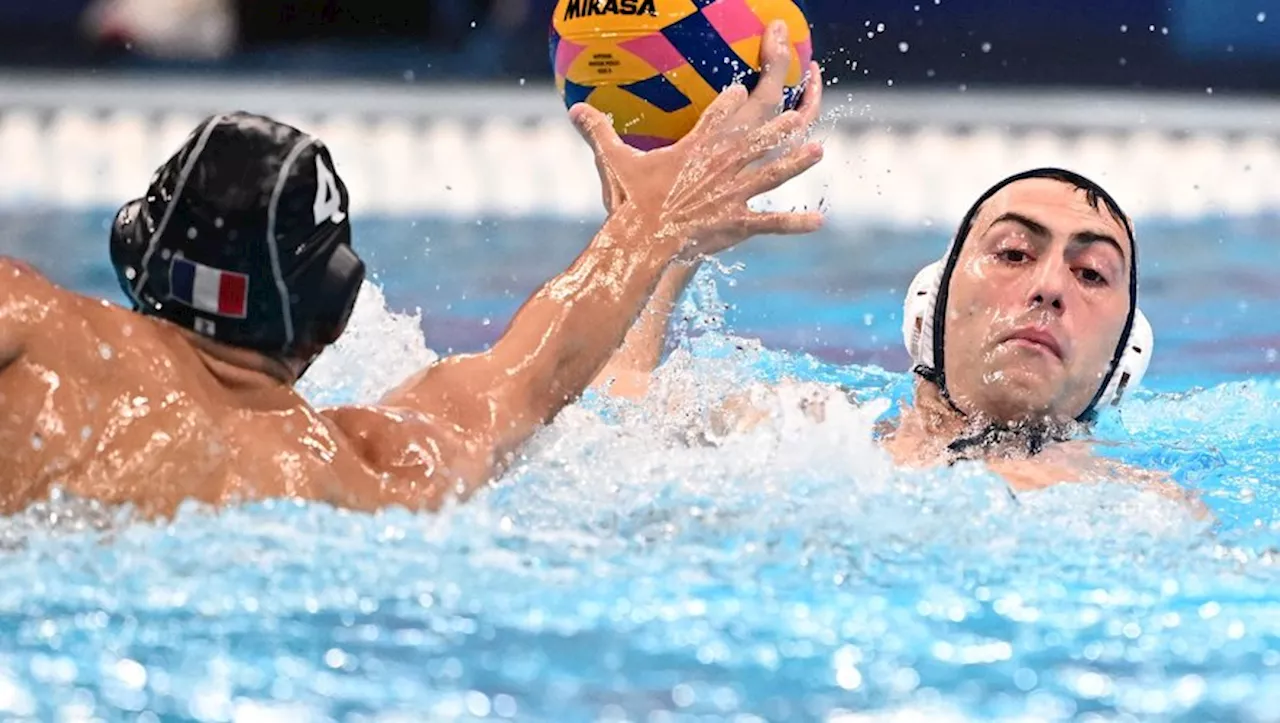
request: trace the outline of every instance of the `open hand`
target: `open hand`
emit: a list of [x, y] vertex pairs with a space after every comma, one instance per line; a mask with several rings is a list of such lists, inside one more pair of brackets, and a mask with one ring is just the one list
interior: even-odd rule
[[570, 109], [570, 117], [592, 148], [601, 177], [606, 206], [613, 214], [627, 207], [654, 226], [654, 239], [671, 244], [667, 250], [682, 260], [721, 251], [757, 234], [801, 234], [819, 229], [823, 220], [819, 212], [754, 212], [746, 205], [752, 198], [776, 188], [821, 161], [822, 146], [803, 140], [820, 110], [822, 89], [821, 72], [816, 63], [810, 66], [804, 100], [798, 109], [780, 113], [790, 52], [783, 22], [773, 24], [762, 46], [762, 73], [756, 89], [749, 95], [741, 84], [730, 85], [705, 112], [691, 132], [673, 145], [644, 153], [622, 143], [605, 114], [583, 103]]

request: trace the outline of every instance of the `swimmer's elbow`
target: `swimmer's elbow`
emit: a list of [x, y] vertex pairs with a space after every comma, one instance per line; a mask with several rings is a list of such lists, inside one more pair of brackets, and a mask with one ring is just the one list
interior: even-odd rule
[[491, 440], [487, 435], [463, 429], [441, 418], [404, 409], [364, 407], [342, 407], [324, 410], [322, 414], [333, 424], [349, 446], [381, 483], [371, 488], [366, 485], [338, 490], [347, 497], [340, 505], [360, 509], [400, 506], [417, 512], [435, 512], [450, 500], [463, 501], [485, 486], [501, 468]]

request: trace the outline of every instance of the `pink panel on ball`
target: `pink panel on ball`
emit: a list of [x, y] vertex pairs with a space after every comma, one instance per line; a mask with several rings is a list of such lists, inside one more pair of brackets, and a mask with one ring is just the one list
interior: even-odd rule
[[620, 138], [627, 144], [642, 151], [646, 151], [670, 145], [675, 141], [670, 139], [644, 135], [624, 135]]
[[635, 55], [649, 64], [659, 73], [665, 73], [685, 65], [687, 61], [683, 55], [660, 33], [651, 34], [621, 43], [620, 47]]
[[580, 45], [575, 44], [561, 36], [556, 50], [555, 63], [555, 74], [562, 77], [566, 75], [570, 66], [577, 57], [584, 51], [585, 47]]
[[727, 43], [731, 44], [743, 39], [761, 35], [766, 27], [744, 0], [720, 0], [702, 8], [702, 13]]

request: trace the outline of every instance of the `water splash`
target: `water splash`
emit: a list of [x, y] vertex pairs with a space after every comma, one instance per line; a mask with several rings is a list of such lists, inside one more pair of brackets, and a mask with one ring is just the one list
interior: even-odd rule
[[322, 406], [351, 403], [374, 403], [384, 394], [410, 375], [435, 363], [440, 357], [427, 346], [421, 324], [421, 311], [411, 314], [392, 311], [388, 308], [383, 290], [375, 282], [365, 280], [346, 330], [339, 340], [322, 354], [299, 383], [298, 390], [313, 404]]
[[[1070, 719], [1082, 716], [1268, 720], [1280, 678], [1280, 622], [1275, 618], [1277, 501], [1264, 493], [1280, 463], [1257, 438], [1278, 427], [1280, 387], [1271, 381], [1227, 385], [1176, 395], [1142, 394], [1120, 414], [1107, 416], [1098, 433], [1149, 465], [1167, 464], [1204, 491], [1221, 518], [1226, 494], [1255, 479], [1258, 494], [1248, 506], [1263, 525], [1197, 522], [1173, 502], [1122, 484], [1071, 485], [1015, 498], [978, 463], [937, 470], [902, 470], [892, 465], [873, 440], [873, 428], [909, 390], [910, 377], [873, 368], [831, 366], [807, 356], [774, 351], [724, 332], [715, 284], [698, 286], [686, 329], [649, 398], [633, 403], [590, 396], [537, 435], [505, 479], [470, 502], [427, 516], [395, 509], [364, 516], [313, 504], [273, 501], [216, 512], [188, 504], [173, 522], [123, 524], [103, 510], [59, 499], [10, 524], [23, 541], [0, 556], [0, 709], [11, 716], [135, 718], [140, 709], [174, 720], [228, 720], [255, 715], [301, 720], [383, 720], [398, 714], [444, 720], [865, 720], [927, 714], [949, 720]], [[351, 335], [317, 364], [307, 392], [314, 399], [370, 400], [434, 355], [426, 349], [417, 317], [392, 313], [372, 286], [353, 316]], [[748, 433], [708, 437], [708, 418], [726, 397], [754, 388], [758, 402], [773, 412]], [[836, 385], [854, 390], [861, 406], [834, 392], [816, 416], [800, 411], [795, 399]], [[75, 520], [58, 529], [41, 527], [53, 518]]]

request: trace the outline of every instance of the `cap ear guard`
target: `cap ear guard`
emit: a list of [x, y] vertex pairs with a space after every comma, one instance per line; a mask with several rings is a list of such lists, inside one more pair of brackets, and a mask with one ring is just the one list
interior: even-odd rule
[[1131, 330], [1124, 351], [1106, 388], [1095, 406], [1118, 406], [1126, 393], [1139, 385], [1147, 370], [1152, 356], [1154, 344], [1154, 334], [1151, 325], [1141, 310], [1136, 308]]
[[333, 344], [343, 332], [353, 309], [365, 277], [365, 265], [350, 245], [351, 228], [345, 220], [333, 228], [325, 229], [311, 245], [310, 258], [284, 280], [290, 291], [291, 316], [295, 321], [294, 340], [285, 353], [297, 349], [309, 354], [317, 347]]
[[140, 198], [128, 202], [119, 209], [113, 221], [110, 234], [110, 257], [117, 274], [117, 280], [136, 310], [140, 304], [134, 290], [134, 285], [137, 275], [142, 272], [141, 264], [147, 246], [142, 227], [143, 221], [142, 214], [144, 201]]
[[928, 265], [918, 272], [908, 289], [904, 303], [903, 328], [904, 343], [914, 365], [932, 369], [933, 363], [933, 322], [941, 277], [944, 265], [941, 260]]
[[315, 302], [317, 323], [315, 333], [317, 342], [326, 346], [336, 342], [345, 329], [355, 305], [365, 277], [365, 264], [347, 244], [340, 244], [333, 251], [326, 264], [324, 277], [320, 285], [320, 291]]
[[[919, 271], [909, 287], [904, 302], [903, 327], [904, 343], [913, 363], [914, 370], [918, 372], [934, 373], [934, 352], [933, 325], [944, 262], [936, 260]], [[1105, 406], [1118, 406], [1126, 393], [1140, 384], [1149, 366], [1154, 346], [1154, 332], [1148, 320], [1140, 309], [1135, 309], [1133, 322], [1124, 350], [1106, 387], [1093, 408]]]

